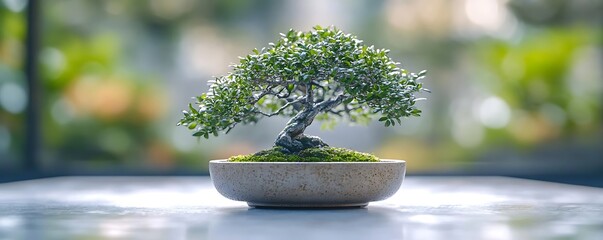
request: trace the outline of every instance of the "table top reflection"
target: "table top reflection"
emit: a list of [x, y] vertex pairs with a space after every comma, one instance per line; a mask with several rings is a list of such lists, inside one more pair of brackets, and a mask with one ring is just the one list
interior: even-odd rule
[[0, 239], [247, 239], [443, 239], [603, 239], [603, 189], [499, 177], [408, 177], [398, 193], [388, 200], [372, 203], [367, 208], [334, 210], [253, 209], [242, 202], [231, 201], [220, 196], [214, 189], [208, 177], [62, 177], [0, 184]]

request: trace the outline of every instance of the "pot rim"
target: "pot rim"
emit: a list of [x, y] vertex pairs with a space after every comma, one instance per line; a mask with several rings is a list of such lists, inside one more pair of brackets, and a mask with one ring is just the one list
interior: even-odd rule
[[242, 164], [257, 165], [255, 164], [264, 165], [270, 164], [277, 165], [345, 165], [352, 164], [356, 165], [357, 164], [361, 165], [380, 164], [405, 164], [406, 162], [405, 160], [389, 159], [382, 159], [378, 162], [233, 162], [226, 159], [220, 159], [216, 160], [210, 160], [209, 162], [212, 164]]

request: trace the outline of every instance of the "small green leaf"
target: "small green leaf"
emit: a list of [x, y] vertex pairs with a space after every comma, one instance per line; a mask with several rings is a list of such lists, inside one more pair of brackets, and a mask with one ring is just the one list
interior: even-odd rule
[[196, 115], [200, 114], [199, 113], [198, 110], [197, 110], [192, 106], [193, 105], [189, 103], [189, 108], [192, 113]]

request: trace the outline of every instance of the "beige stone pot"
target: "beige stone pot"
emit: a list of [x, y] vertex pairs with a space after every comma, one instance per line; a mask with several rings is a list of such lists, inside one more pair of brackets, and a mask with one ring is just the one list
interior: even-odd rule
[[212, 160], [209, 165], [210, 174], [213, 184], [220, 194], [232, 200], [245, 201], [252, 207], [308, 207], [312, 208], [329, 207], [365, 207], [372, 201], [384, 200], [398, 191], [404, 179], [406, 167], [406, 162], [401, 160], [382, 160], [378, 162], [238, 162], [232, 162], [225, 160]]

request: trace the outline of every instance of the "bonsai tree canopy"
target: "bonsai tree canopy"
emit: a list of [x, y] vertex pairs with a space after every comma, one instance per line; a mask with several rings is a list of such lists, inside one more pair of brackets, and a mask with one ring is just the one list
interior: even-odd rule
[[223, 131], [227, 133], [239, 124], [255, 123], [263, 117], [282, 116], [291, 118], [276, 138], [275, 145], [281, 147], [285, 153], [296, 153], [307, 148], [328, 146], [320, 138], [304, 134], [305, 129], [316, 119], [333, 122], [345, 118], [351, 122], [367, 123], [373, 117], [384, 123], [386, 127], [401, 123], [401, 118], [409, 116], [419, 116], [421, 112], [415, 105], [416, 101], [421, 100], [414, 95], [423, 89], [419, 80], [423, 78], [426, 72], [422, 71], [416, 74], [401, 68], [388, 55], [389, 50], [364, 45], [362, 41], [333, 27], [323, 28], [317, 26], [312, 31], [306, 32], [290, 30], [275, 43], [270, 43], [268, 48], [254, 49], [252, 54], [240, 58], [240, 63], [232, 66], [232, 72], [211, 81], [208, 92], [196, 97], [196, 102], [189, 105], [178, 125], [183, 125], [194, 131], [193, 136], [208, 138]]

